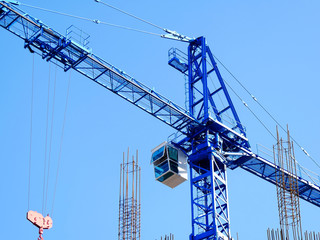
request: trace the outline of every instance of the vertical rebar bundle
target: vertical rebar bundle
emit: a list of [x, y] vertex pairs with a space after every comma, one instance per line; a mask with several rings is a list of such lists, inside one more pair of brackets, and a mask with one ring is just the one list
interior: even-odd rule
[[284, 239], [282, 235], [281, 231], [277, 230], [279, 229], [273, 230], [275, 229], [269, 229], [268, 227], [267, 234], [267, 239], [270, 240], [282, 240]]
[[309, 232], [309, 234], [306, 230], [304, 237], [305, 235], [305, 240], [320, 240], [320, 233], [313, 232]]
[[123, 153], [123, 162], [120, 166], [120, 182], [119, 205], [119, 213], [118, 240], [140, 240], [141, 219], [140, 215], [141, 209], [141, 193], [140, 189], [141, 183], [141, 169], [138, 165], [138, 150], [136, 153], [136, 161], [134, 160], [134, 156], [132, 156], [132, 161], [129, 161], [129, 148], [126, 161], [125, 158], [125, 153]]
[[301, 223], [300, 209], [299, 196], [297, 176], [296, 161], [294, 153], [293, 143], [290, 137], [289, 131], [287, 128], [287, 139], [285, 140], [279, 137], [278, 128], [277, 130], [277, 142], [276, 146], [273, 146], [274, 158], [275, 164], [279, 166], [282, 169], [288, 172], [289, 174], [285, 176], [284, 171], [279, 171], [281, 170], [275, 172], [276, 180], [277, 196], [279, 213], [280, 225], [280, 232], [278, 231], [279, 240], [302, 240], [303, 238]]
[[165, 235], [164, 239], [162, 236], [161, 239], [162, 240], [174, 240], [174, 235], [170, 233], [169, 237], [168, 235]]
[[[279, 229], [273, 230], [275, 229], [269, 229], [268, 227], [267, 234], [267, 239], [270, 240], [285, 240], [285, 236], [283, 234], [281, 229], [279, 232]], [[320, 240], [320, 233], [313, 232], [309, 232], [308, 234], [307, 230], [304, 234], [304, 239], [307, 240]]]

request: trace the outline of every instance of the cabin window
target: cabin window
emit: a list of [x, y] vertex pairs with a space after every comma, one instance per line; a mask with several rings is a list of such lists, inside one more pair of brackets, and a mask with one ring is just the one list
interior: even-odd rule
[[165, 155], [164, 154], [165, 147], [164, 146], [162, 147], [156, 151], [152, 154], [152, 162], [154, 162]]
[[176, 187], [187, 179], [187, 172], [186, 165], [187, 161], [186, 158], [186, 154], [179, 149], [165, 142], [152, 150], [151, 161], [154, 168], [154, 172], [156, 180], [172, 188]]
[[171, 172], [167, 172], [167, 173], [163, 175], [163, 176], [158, 179], [157, 180], [161, 182], [162, 182], [169, 178], [173, 175], [175, 174]]
[[178, 174], [178, 163], [170, 160], [169, 163], [170, 161], [170, 170], [173, 171], [173, 172]]
[[169, 166], [168, 161], [166, 161], [162, 163], [157, 166], [154, 167], [155, 171], [155, 177], [157, 178], [166, 172], [169, 171]]
[[178, 162], [178, 150], [170, 146], [168, 146], [168, 150], [169, 158], [174, 161], [177, 162]]

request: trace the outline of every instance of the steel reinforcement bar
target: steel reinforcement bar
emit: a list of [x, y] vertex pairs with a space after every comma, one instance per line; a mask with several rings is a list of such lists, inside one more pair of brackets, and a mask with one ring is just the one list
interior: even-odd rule
[[267, 160], [251, 152], [246, 152], [243, 156], [234, 161], [228, 161], [227, 166], [232, 169], [239, 167], [271, 183], [276, 185], [277, 181], [276, 176], [277, 172], [284, 176], [284, 182], [288, 183], [288, 178], [291, 177], [296, 178], [299, 192], [299, 197], [319, 207], [320, 207], [320, 186], [313, 183], [296, 175], [291, 174], [286, 170]]

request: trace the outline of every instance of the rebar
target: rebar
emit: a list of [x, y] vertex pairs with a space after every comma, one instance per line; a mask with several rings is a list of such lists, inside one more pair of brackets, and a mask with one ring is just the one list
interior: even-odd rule
[[133, 155], [132, 157], [132, 161], [129, 162], [129, 149], [128, 147], [127, 159], [125, 162], [125, 153], [123, 153], [123, 162], [120, 166], [120, 182], [119, 205], [119, 213], [118, 240], [140, 240], [141, 218], [141, 193], [140, 189], [141, 185], [141, 169], [138, 165], [138, 150], [136, 153], [136, 162]]
[[[278, 127], [277, 130], [277, 142], [276, 146], [273, 146], [274, 160], [275, 164], [279, 166], [276, 170], [275, 174], [276, 182], [277, 195], [279, 215], [280, 227], [280, 233], [275, 236], [282, 240], [302, 240], [303, 238], [301, 223], [300, 207], [299, 196], [298, 181], [297, 176], [296, 161], [294, 151], [293, 143], [290, 136], [289, 130], [287, 128], [287, 139], [285, 140], [279, 137]], [[286, 171], [289, 174], [285, 174]], [[273, 235], [271, 230], [272, 237]]]
[[174, 240], [174, 235], [170, 233], [170, 235], [165, 235], [164, 238], [161, 236], [160, 240]]
[[[279, 229], [273, 230], [275, 229], [269, 229], [268, 227], [267, 234], [267, 240], [287, 240], [290, 238], [284, 238], [286, 237], [282, 234], [282, 230], [279, 231]], [[307, 230], [304, 234], [304, 240], [320, 240], [320, 233], [312, 232], [307, 232]]]

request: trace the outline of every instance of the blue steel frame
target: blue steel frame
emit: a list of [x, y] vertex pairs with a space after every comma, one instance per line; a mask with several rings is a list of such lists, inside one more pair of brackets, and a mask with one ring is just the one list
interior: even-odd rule
[[0, 26], [11, 32], [26, 41], [24, 47], [40, 55], [47, 61], [51, 61], [67, 71], [72, 68], [100, 85], [118, 95], [143, 110], [179, 131], [186, 134], [188, 125], [199, 125], [199, 122], [188, 114], [186, 110], [167, 99], [133, 78], [124, 72], [90, 52], [88, 49], [69, 39], [47, 26], [39, 20], [32, 17], [11, 4], [4, 1], [0, 1]]
[[[230, 224], [228, 206], [227, 182], [226, 167], [233, 169], [240, 167], [276, 185], [275, 173], [276, 169], [283, 172], [286, 178], [290, 175], [285, 169], [281, 169], [273, 163], [262, 158], [251, 151], [244, 129], [237, 114], [220, 73], [217, 65], [209, 47], [205, 44], [205, 37], [201, 37], [190, 43], [188, 50], [188, 73], [180, 70], [185, 68], [185, 59], [179, 59], [175, 50], [169, 50], [173, 59], [169, 59], [169, 65], [188, 76], [189, 80], [189, 110], [191, 115], [203, 124], [196, 127], [190, 127], [188, 135], [181, 140], [175, 142], [175, 145], [181, 148], [186, 152], [191, 153], [189, 157], [191, 193], [192, 227], [192, 232], [189, 240], [210, 239], [218, 240], [223, 239], [231, 239], [230, 232]], [[300, 197], [320, 207], [320, 188], [309, 182], [296, 176], [298, 182]], [[222, 114], [229, 110], [234, 118], [233, 125], [225, 126]], [[219, 108], [214, 99], [214, 95], [221, 93], [220, 97], [225, 99], [225, 106]], [[210, 82], [207, 80], [214, 74], [216, 82], [209, 87]], [[210, 109], [213, 110], [214, 115], [212, 118], [209, 113]], [[175, 64], [171, 64], [174, 60]]]
[[[245, 136], [245, 130], [241, 123], [230, 97], [214, 58], [209, 47], [206, 45], [206, 41], [204, 37], [200, 37], [191, 43], [188, 48], [188, 58], [189, 94], [189, 104], [190, 114], [202, 122], [209, 122], [209, 108], [214, 112], [214, 118], [221, 122], [223, 122], [222, 114], [230, 109], [235, 122], [233, 127], [231, 128], [239, 130], [239, 133]], [[218, 95], [220, 92], [222, 97], [226, 98], [226, 105], [221, 110], [217, 105], [217, 101], [214, 101], [214, 97]], [[213, 85], [214, 89], [210, 88], [208, 79], [215, 73], [217, 78], [216, 85]], [[199, 97], [195, 100], [196, 90], [199, 94]], [[201, 89], [195, 85], [200, 82]], [[199, 110], [196, 110], [197, 106]]]
[[227, 180], [226, 167], [221, 158], [215, 151], [213, 147], [197, 151], [189, 156], [191, 190], [192, 216], [192, 232], [190, 236], [190, 240], [209, 239], [231, 239], [229, 214], [228, 205]]
[[[192, 225], [192, 232], [190, 236], [190, 240], [212, 239], [214, 240], [223, 239], [231, 239], [229, 214], [228, 205], [227, 180], [225, 159], [218, 154], [222, 148], [226, 149], [222, 142], [222, 132], [215, 131], [212, 127], [213, 122], [223, 123], [222, 114], [230, 109], [235, 125], [230, 127], [241, 136], [245, 137], [245, 133], [222, 78], [212, 54], [203, 36], [190, 43], [188, 50], [188, 68], [189, 90], [189, 110], [191, 115], [203, 124], [199, 128], [189, 128], [189, 134], [193, 136], [187, 140], [191, 146], [191, 153], [189, 156], [191, 195]], [[221, 92], [227, 105], [220, 109], [214, 100], [215, 95]], [[209, 87], [209, 79], [212, 75], [216, 78], [216, 83]], [[242, 138], [240, 143], [248, 148], [248, 142]], [[213, 110], [214, 118], [210, 117], [210, 109]]]
[[[273, 163], [257, 155], [252, 152], [244, 131], [212, 54], [203, 37], [190, 42], [189, 49], [188, 63], [178, 70], [189, 76], [190, 104], [191, 113], [167, 99], [107, 62], [93, 54], [88, 49], [58, 33], [38, 20], [5, 1], [0, 1], [0, 26], [23, 39], [25, 43], [24, 47], [42, 56], [44, 60], [51, 61], [67, 71], [73, 69], [121, 97], [177, 130], [182, 134], [183, 138], [172, 143], [189, 154], [189, 160], [191, 177], [192, 207], [192, 233], [189, 239], [219, 239], [219, 237], [230, 237], [230, 225], [228, 207], [226, 167], [233, 169], [240, 167], [256, 175], [269, 182], [275, 184], [275, 170], [282, 171], [287, 179], [289, 174], [286, 170], [280, 168]], [[320, 208], [320, 187], [298, 176], [294, 176], [298, 181], [300, 197]], [[212, 89], [208, 87], [208, 80], [214, 71], [220, 86]], [[214, 98], [219, 92], [226, 101], [226, 105], [223, 109], [218, 107]], [[223, 113], [230, 111], [235, 121], [232, 126], [224, 122]], [[175, 61], [170, 65], [177, 68], [179, 61]], [[210, 116], [209, 109], [213, 111], [214, 117]], [[188, 66], [188, 73], [184, 70]], [[203, 87], [198, 89], [197, 84]], [[196, 94], [198, 98], [194, 98]]]

